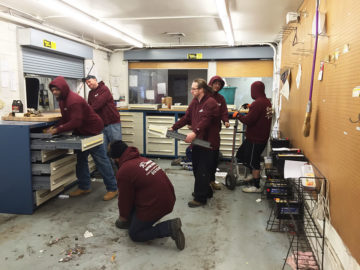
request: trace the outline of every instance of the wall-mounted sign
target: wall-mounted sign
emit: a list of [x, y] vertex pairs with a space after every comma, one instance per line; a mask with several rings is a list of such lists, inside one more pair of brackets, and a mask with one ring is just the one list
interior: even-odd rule
[[56, 50], [56, 43], [51, 41], [45, 40], [44, 38], [43, 43], [43, 45], [44, 47]]
[[187, 59], [194, 60], [201, 59], [203, 58], [202, 53], [189, 53], [191, 54], [187, 54]]

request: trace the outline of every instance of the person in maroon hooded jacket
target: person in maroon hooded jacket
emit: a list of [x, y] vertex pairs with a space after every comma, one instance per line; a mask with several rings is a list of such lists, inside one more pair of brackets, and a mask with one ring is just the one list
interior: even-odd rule
[[164, 171], [154, 162], [146, 158], [140, 156], [137, 148], [133, 147], [128, 147], [122, 140], [114, 141], [109, 144], [109, 156], [117, 162], [119, 169], [116, 176], [119, 193], [118, 199], [119, 217], [114, 224], [121, 229], [129, 229], [129, 235], [132, 240], [136, 242], [142, 242], [152, 240], [157, 238], [170, 237], [174, 240], [178, 249], [183, 250], [185, 246], [185, 238], [181, 228], [181, 219], [177, 218], [160, 222], [153, 226], [157, 222], [166, 215], [172, 212], [176, 200], [173, 186]]
[[89, 93], [88, 100], [89, 105], [93, 108], [96, 113], [100, 116], [104, 123], [104, 127], [103, 131], [104, 137], [104, 144], [107, 150], [108, 145], [111, 141], [120, 140], [122, 139], [120, 117], [120, 115], [116, 108], [113, 97], [110, 91], [103, 81], [97, 82], [95, 75], [88, 75], [85, 79], [87, 86], [91, 89]]
[[246, 125], [246, 129], [245, 134], [246, 138], [238, 150], [236, 156], [239, 162], [250, 168], [253, 177], [252, 181], [253, 185], [241, 189], [245, 192], [261, 192], [260, 183], [260, 163], [261, 155], [266, 146], [270, 133], [272, 117], [272, 106], [270, 101], [265, 94], [265, 85], [260, 81], [256, 81], [251, 86], [251, 96], [254, 100], [254, 101], [249, 108], [249, 112], [245, 115], [238, 114], [234, 114], [240, 121]]
[[[90, 136], [101, 134], [104, 126], [101, 119], [81, 96], [71, 91], [64, 77], [58, 76], [49, 85], [50, 90], [59, 102], [62, 118], [55, 126], [48, 129], [47, 132], [53, 134], [71, 131], [76, 135]], [[91, 154], [98, 169], [103, 178], [107, 191], [103, 198], [105, 200], [111, 200], [118, 194], [115, 176], [109, 159], [105, 151], [104, 143], [95, 147], [85, 151], [76, 151], [77, 155], [76, 173], [79, 183], [79, 188], [69, 194], [73, 197], [86, 194], [90, 192], [90, 174], [88, 164], [88, 155]]]
[[209, 87], [204, 79], [195, 79], [192, 84], [191, 92], [194, 97], [184, 116], [173, 125], [169, 130], [176, 130], [186, 125], [190, 125], [192, 130], [186, 137], [185, 142], [190, 143], [196, 138], [209, 141], [211, 145], [211, 149], [204, 148], [193, 144], [192, 151], [192, 157], [193, 173], [195, 178], [194, 193], [193, 192], [194, 200], [188, 202], [188, 207], [198, 207], [206, 204], [208, 198], [213, 197], [213, 192], [210, 185], [211, 175], [211, 168], [220, 145], [220, 138], [219, 134], [220, 130], [220, 126], [218, 122], [219, 109], [217, 103], [214, 98], [211, 97], [213, 92], [211, 87]]
[[[221, 132], [221, 121], [223, 122], [226, 128], [230, 127], [228, 111], [226, 102], [224, 97], [220, 94], [218, 92], [224, 87], [225, 83], [223, 79], [219, 76], [214, 76], [210, 79], [209, 84], [212, 88], [214, 92], [212, 97], [215, 99], [219, 108], [219, 116], [218, 118], [220, 129]], [[219, 159], [219, 150], [216, 150], [214, 161], [212, 165], [211, 172], [210, 184], [214, 190], [219, 190], [221, 189], [221, 185], [215, 182], [215, 175]]]

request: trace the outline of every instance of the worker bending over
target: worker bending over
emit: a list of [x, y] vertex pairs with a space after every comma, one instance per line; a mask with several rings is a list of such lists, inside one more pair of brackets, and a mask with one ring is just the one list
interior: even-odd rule
[[[63, 77], [59, 76], [54, 79], [49, 85], [51, 91], [58, 101], [62, 116], [60, 120], [55, 126], [48, 129], [47, 132], [53, 134], [72, 131], [74, 135], [92, 136], [101, 134], [104, 126], [101, 119], [81, 96], [71, 90]], [[91, 183], [88, 162], [88, 155], [91, 154], [98, 170], [103, 178], [107, 191], [103, 198], [106, 201], [116, 197], [117, 193], [117, 188], [115, 176], [109, 159], [106, 154], [104, 143], [85, 151], [76, 151], [77, 156], [76, 173], [79, 188], [69, 195], [73, 197], [86, 194], [90, 192], [90, 185]]]
[[118, 199], [119, 217], [114, 224], [121, 229], [128, 229], [130, 238], [136, 242], [142, 242], [152, 240], [157, 238], [170, 237], [174, 240], [178, 249], [183, 250], [185, 246], [185, 238], [181, 228], [182, 224], [180, 218], [168, 220], [153, 225], [166, 215], [172, 212], [176, 200], [173, 186], [164, 171], [154, 162], [146, 158], [140, 156], [137, 148], [133, 147], [128, 147], [122, 140], [111, 142], [109, 146], [109, 155], [118, 165], [119, 169], [116, 176], [119, 193]]

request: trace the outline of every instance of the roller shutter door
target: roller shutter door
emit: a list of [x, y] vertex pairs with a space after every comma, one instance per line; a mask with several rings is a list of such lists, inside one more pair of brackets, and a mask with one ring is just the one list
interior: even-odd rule
[[68, 78], [74, 78], [78, 79], [84, 77], [84, 59], [68, 56], [58, 54], [36, 49], [31, 48], [27, 47], [22, 47], [23, 59], [23, 65], [24, 73], [33, 74], [52, 76], [62, 76]]

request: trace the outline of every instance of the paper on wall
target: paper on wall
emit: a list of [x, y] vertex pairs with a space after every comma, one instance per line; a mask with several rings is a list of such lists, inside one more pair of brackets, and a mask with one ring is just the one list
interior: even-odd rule
[[137, 87], [138, 85], [138, 76], [136, 75], [129, 75], [129, 87]]
[[155, 98], [155, 91], [153, 90], [146, 90], [146, 99], [150, 100], [154, 100]]
[[290, 82], [286, 81], [283, 86], [280, 92], [288, 101], [289, 98], [289, 83]]
[[158, 83], [157, 86], [158, 94], [162, 94], [166, 96], [166, 83]]

